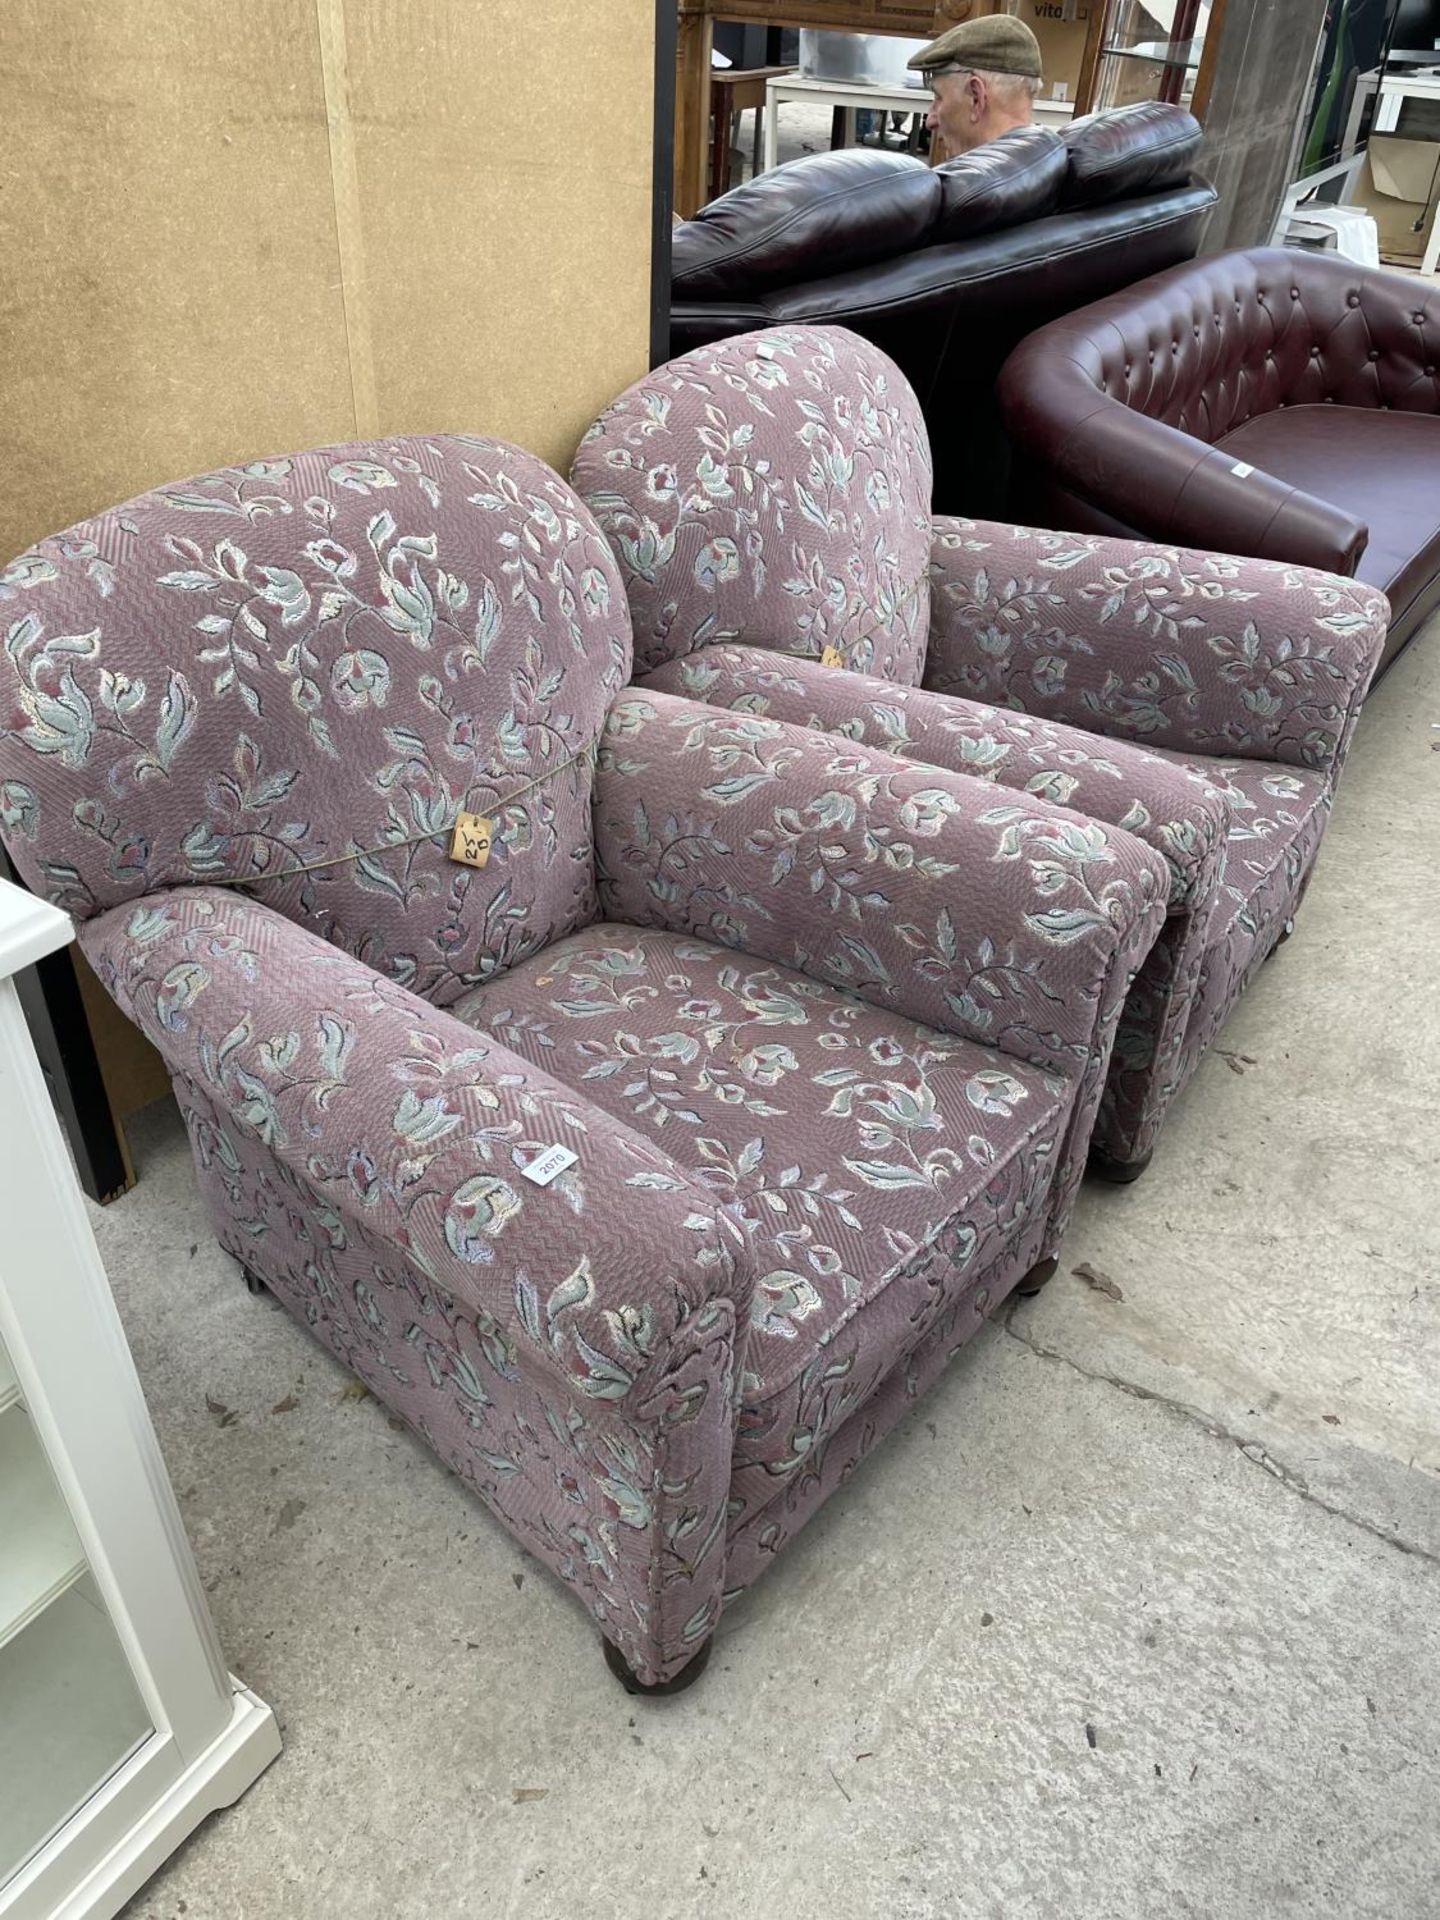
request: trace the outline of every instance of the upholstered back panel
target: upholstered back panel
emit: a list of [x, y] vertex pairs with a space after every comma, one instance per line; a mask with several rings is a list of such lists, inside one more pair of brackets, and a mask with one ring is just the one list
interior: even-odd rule
[[[591, 518], [564, 483], [532, 456], [490, 440], [438, 436], [332, 447], [209, 474], [149, 493], [43, 542], [0, 575], [0, 831], [25, 881], [80, 917], [185, 883], [234, 884], [441, 1003], [594, 916], [591, 811], [592, 754], [609, 701], [631, 673], [628, 609], [611, 558]], [[493, 821], [492, 849], [483, 867], [451, 860], [452, 826], [461, 809]]]
[[1063, 434], [1103, 396], [1211, 444], [1255, 418], [1286, 406], [1328, 404], [1432, 413], [1440, 409], [1440, 298], [1430, 286], [1390, 272], [1366, 271], [1338, 258], [1290, 249], [1260, 249], [1206, 257], [1169, 270], [1051, 324], [1022, 343], [1006, 366], [1003, 391], [1013, 424], [1030, 403], [1052, 415]]
[[941, 190], [940, 212], [929, 237], [931, 244], [958, 242], [1034, 220], [1056, 210], [1069, 165], [1068, 150], [1054, 132], [1038, 126], [1016, 128], [933, 169]]
[[919, 682], [928, 627], [931, 467], [927, 430], [915, 395], [892, 361], [873, 345], [842, 328], [794, 326], [746, 334], [693, 350], [641, 380], [608, 409], [581, 444], [571, 477], [616, 551], [630, 598], [639, 675], [713, 642], [733, 641], [834, 660], [911, 685]]

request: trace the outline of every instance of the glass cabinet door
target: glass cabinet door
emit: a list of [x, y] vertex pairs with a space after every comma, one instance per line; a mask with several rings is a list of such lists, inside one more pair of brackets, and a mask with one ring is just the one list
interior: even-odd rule
[[1205, 0], [1111, 0], [1097, 69], [1093, 110], [1102, 111], [1146, 100], [1159, 100], [1189, 107], [1194, 93], [1213, 13], [1224, 11]]
[[152, 1723], [27, 1409], [5, 1348], [0, 1343], [0, 1889], [152, 1733]]

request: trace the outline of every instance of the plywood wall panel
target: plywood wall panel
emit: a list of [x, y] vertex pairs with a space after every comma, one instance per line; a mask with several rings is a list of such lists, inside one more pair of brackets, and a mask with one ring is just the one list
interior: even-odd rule
[[567, 0], [410, 1], [403, 9], [379, 0], [344, 0], [350, 104], [380, 416], [386, 426], [426, 430], [457, 423], [522, 442], [564, 468], [581, 427], [648, 364], [653, 110], [654, 0], [591, 0], [580, 19]]
[[146, 486], [216, 464], [362, 433], [461, 426], [517, 439], [562, 466], [592, 412], [643, 370], [648, 356], [654, 0], [596, 0], [584, 10], [583, 56], [561, 83], [562, 50], [576, 42], [575, 8], [558, 0], [90, 0], [5, 0], [0, 26], [0, 560], [42, 534]]
[[314, 6], [295, 0], [184, 0], [176, 6], [148, 0], [6, 0], [0, 11], [0, 531], [0, 559], [87, 512], [191, 470], [349, 429], [349, 381], [335, 293], [338, 265]]
[[[514, 438], [563, 469], [585, 424], [648, 364], [655, 0], [302, 0], [4, 0], [0, 7], [0, 565], [43, 535], [153, 485], [226, 463], [369, 434], [454, 428]], [[103, 1069], [121, 1114], [155, 1091], [150, 1068], [96, 1017]]]

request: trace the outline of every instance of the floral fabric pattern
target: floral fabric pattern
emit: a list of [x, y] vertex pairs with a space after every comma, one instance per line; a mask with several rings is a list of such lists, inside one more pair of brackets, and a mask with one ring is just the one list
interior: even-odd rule
[[[736, 1593], [758, 1577], [832, 1494], [844, 1486], [867, 1455], [937, 1379], [958, 1350], [977, 1334], [1009, 1294], [1001, 1274], [993, 1270], [973, 1273], [902, 1363], [891, 1370], [863, 1403], [854, 1404], [847, 1417], [812, 1449], [801, 1466], [773, 1484], [770, 1498], [740, 1501], [730, 1531], [727, 1577]], [[1040, 1256], [1033, 1238], [1014, 1263], [1024, 1268]]]
[[1008, 789], [1029, 793], [1122, 828], [1154, 848], [1170, 867], [1170, 899], [1177, 907], [1206, 886], [1229, 831], [1228, 801], [1196, 766], [1027, 714], [954, 699], [851, 672], [835, 672], [812, 660], [777, 656], [756, 649], [714, 646], [657, 670], [644, 680], [647, 687], [836, 734], [915, 763], [940, 767]]
[[743, 335], [694, 350], [652, 373], [612, 404], [590, 430], [577, 453], [571, 476], [614, 548], [632, 608], [638, 673], [709, 644], [739, 640], [819, 657], [828, 651], [851, 666], [906, 683], [919, 682], [928, 625], [931, 461], [923, 415], [908, 382], [886, 355], [842, 328], [794, 327]]
[[1075, 1087], [1010, 1056], [887, 1014], [794, 972], [675, 934], [601, 924], [569, 938], [461, 1002], [457, 1014], [659, 1142], [744, 1229], [755, 1278], [741, 1397], [737, 1469], [759, 1463], [770, 1476], [792, 1469], [856, 1399], [865, 1397], [944, 1306], [950, 1284], [963, 1285], [1026, 1228], [1044, 1198]]
[[1382, 594], [1353, 580], [1282, 563], [1085, 535], [1048, 532], [942, 517], [935, 519], [932, 624], [924, 683], [936, 691], [1035, 712], [1107, 735], [1192, 754], [1247, 757], [1324, 770], [1337, 779], [1388, 628], [1389, 606]]
[[[570, 1586], [637, 1671], [659, 1680], [684, 1666], [715, 1627], [723, 1601], [736, 1355], [742, 1348], [732, 1299], [718, 1296], [692, 1322], [642, 1411], [629, 1415], [614, 1402], [566, 1387], [558, 1373], [530, 1364], [524, 1338], [504, 1329], [462, 1272], [423, 1277], [393, 1244], [332, 1203], [188, 1082], [176, 1081], [204, 1196], [219, 1240], [236, 1258], [260, 1273], [277, 1298], [465, 1481], [528, 1549]], [[552, 1296], [543, 1310], [563, 1322], [566, 1306]]]
[[1049, 803], [757, 717], [695, 706], [668, 696], [631, 691], [612, 709], [597, 779], [597, 844], [603, 906], [612, 920], [693, 935], [780, 963], [921, 1023], [1073, 1081], [1079, 1088], [1052, 1198], [1051, 1230], [1057, 1242], [1067, 1224], [1124, 996], [1163, 924], [1169, 876], [1162, 858], [1128, 834], [1067, 814]]
[[[1164, 855], [1170, 870], [1170, 920], [1139, 971], [1120, 1024], [1093, 1144], [1108, 1161], [1135, 1166], [1151, 1153], [1168, 1105], [1192, 1072], [1226, 1007], [1295, 911], [1389, 622], [1384, 596], [1354, 581], [1295, 566], [1127, 541], [939, 517], [928, 520], [930, 592], [918, 638], [924, 662], [836, 644], [787, 613], [773, 586], [788, 553], [786, 530], [759, 512], [747, 524], [757, 564], [728, 582], [722, 599], [691, 581], [689, 540], [707, 522], [699, 424], [729, 419], [769, 350], [785, 364], [825, 368], [820, 381], [837, 394], [878, 389], [885, 356], [841, 329], [789, 327], [699, 349], [644, 379], [597, 423], [573, 474], [615, 544], [637, 623], [637, 684], [745, 713], [787, 720], [1053, 800], [1076, 814], [1130, 830]], [[1323, 783], [1328, 796], [1275, 862], [1247, 858], [1235, 841], [1255, 824], [1231, 771], [1237, 764]], [[809, 456], [792, 414], [757, 418], [744, 455], [772, 495], [799, 486]], [[684, 509], [655, 506], [655, 474], [677, 478]], [[909, 537], [912, 516], [894, 508], [891, 544]], [[885, 391], [893, 398], [902, 377], [890, 366]]]
[[[218, 1235], [581, 1596], [642, 1681], [668, 1680], [691, 1660], [743, 1579], [729, 1547], [756, 1508], [775, 1504], [943, 1327], [955, 1345], [1063, 1233], [1128, 984], [1160, 930], [1173, 869], [1139, 839], [1049, 803], [772, 720], [620, 689], [630, 669], [630, 615], [616, 567], [585, 505], [528, 456], [488, 442], [443, 435], [303, 453], [168, 486], [43, 543], [0, 576], [0, 831], [29, 881], [72, 909], [101, 980], [167, 1060]], [[851, 584], [881, 600], [929, 547], [914, 524], [880, 538], [883, 486], [907, 487], [908, 394], [875, 373], [815, 399], [827, 357], [797, 348], [790, 365], [807, 446], [830, 474], [832, 522], [808, 536], [815, 621], [840, 619], [831, 578], [857, 532], [836, 503], [857, 474], [875, 535]], [[895, 600], [883, 657], [896, 662], [919, 604]]]
[[[43, 543], [0, 575], [1, 678], [11, 725], [0, 737], [0, 817], [24, 879], [79, 918], [173, 885], [246, 883], [269, 904], [440, 1004], [594, 915], [589, 815], [593, 752], [608, 701], [630, 675], [629, 630], [622, 589], [605, 543], [570, 491], [538, 460], [494, 442], [442, 436], [330, 448], [207, 475], [153, 492]], [[495, 820], [492, 856], [484, 871], [449, 860], [450, 828], [462, 808]]]

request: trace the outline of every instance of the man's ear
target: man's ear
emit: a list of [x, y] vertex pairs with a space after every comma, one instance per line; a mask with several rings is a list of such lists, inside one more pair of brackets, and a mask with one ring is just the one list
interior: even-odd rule
[[967, 77], [966, 85], [970, 104], [976, 123], [984, 119], [988, 104], [988, 88], [983, 78], [977, 74], [972, 74]]

